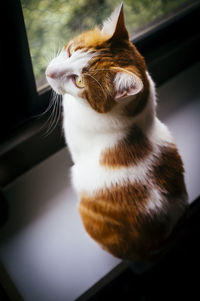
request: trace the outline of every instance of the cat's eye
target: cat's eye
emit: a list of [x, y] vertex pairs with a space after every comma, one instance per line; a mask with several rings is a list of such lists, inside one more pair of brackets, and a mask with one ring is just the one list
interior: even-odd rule
[[74, 80], [75, 84], [78, 88], [84, 88], [85, 87], [82, 76], [81, 75], [79, 76], [75, 76]]
[[68, 54], [70, 58], [75, 51], [74, 43], [71, 43], [68, 48]]

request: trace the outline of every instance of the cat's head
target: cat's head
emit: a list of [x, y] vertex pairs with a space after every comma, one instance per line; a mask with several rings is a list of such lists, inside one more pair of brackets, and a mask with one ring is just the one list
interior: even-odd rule
[[53, 90], [60, 94], [69, 94], [84, 99], [96, 112], [103, 113], [110, 111], [115, 106], [120, 103], [124, 103], [127, 99], [140, 97], [145, 89], [143, 88], [147, 85], [146, 72], [146, 67], [144, 59], [138, 52], [135, 47], [129, 39], [129, 35], [126, 28], [124, 20], [123, 5], [121, 4], [112, 14], [109, 19], [104, 22], [102, 29], [97, 27], [76, 37], [65, 46], [59, 55], [52, 60], [47, 67], [46, 74], [47, 79]]

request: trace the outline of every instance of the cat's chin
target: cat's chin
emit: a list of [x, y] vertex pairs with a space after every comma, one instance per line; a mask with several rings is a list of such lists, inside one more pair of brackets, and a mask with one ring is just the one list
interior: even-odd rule
[[63, 95], [67, 93], [63, 88], [58, 88], [56, 92], [58, 94], [63, 96]]
[[51, 87], [55, 93], [62, 96], [67, 93], [62, 87], [56, 87], [56, 88], [51, 86]]
[[69, 90], [68, 92], [66, 88], [65, 90], [65, 88], [61, 86], [57, 86], [53, 85], [50, 84], [50, 86], [55, 93], [59, 95], [64, 96], [65, 94], [75, 96], [77, 95], [73, 95]]
[[64, 87], [59, 86], [54, 82], [56, 81], [50, 78], [51, 77], [46, 76], [47, 81], [50, 86], [55, 93], [59, 95], [63, 95], [67, 92], [62, 88]]

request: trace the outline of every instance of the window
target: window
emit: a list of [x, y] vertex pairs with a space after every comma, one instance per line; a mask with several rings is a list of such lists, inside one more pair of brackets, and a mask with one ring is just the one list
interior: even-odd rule
[[[50, 58], [59, 47], [80, 30], [84, 30], [94, 24], [99, 23], [109, 15], [111, 11], [118, 3], [117, 1], [103, 0], [83, 0], [79, 1], [65, 0], [5, 0], [3, 4], [5, 26], [1, 26], [1, 51], [2, 77], [1, 81], [0, 138], [0, 185], [3, 187], [35, 164], [43, 160], [65, 145], [61, 135], [61, 130], [58, 126], [51, 134], [44, 138], [44, 133], [41, 128], [48, 117], [48, 113], [40, 118], [35, 118], [39, 113], [44, 112], [49, 103], [51, 93], [49, 89], [44, 89], [43, 78], [44, 70]], [[150, 72], [158, 86], [177, 73], [199, 60], [200, 46], [199, 18], [200, 12], [200, 1], [168, 0], [157, 0], [153, 1], [147, 0], [125, 0], [125, 12], [129, 30], [133, 35], [136, 46], [145, 58]], [[66, 17], [62, 10], [66, 11], [66, 4], [69, 10], [68, 17], [71, 21], [56, 16], [57, 12], [64, 18]], [[82, 17], [83, 11], [87, 12], [87, 17]], [[106, 13], [99, 15], [99, 10]], [[58, 26], [63, 26], [62, 32]], [[44, 18], [45, 13], [49, 17]], [[97, 9], [95, 3], [99, 5]], [[59, 9], [56, 8], [59, 3]], [[37, 89], [36, 80], [39, 89]], [[24, 21], [25, 16], [26, 28]]]
[[[75, 35], [96, 25], [102, 23], [119, 4], [120, 0], [83, 0], [74, 1], [72, 0], [67, 1], [61, 0], [21, 0], [29, 42], [34, 72], [38, 90], [40, 91], [46, 87], [46, 83], [44, 73], [49, 60]], [[195, 1], [181, 0], [125, 0], [124, 3], [126, 22], [129, 32], [133, 38], [152, 27], [157, 25], [161, 22], [174, 15], [190, 5]]]

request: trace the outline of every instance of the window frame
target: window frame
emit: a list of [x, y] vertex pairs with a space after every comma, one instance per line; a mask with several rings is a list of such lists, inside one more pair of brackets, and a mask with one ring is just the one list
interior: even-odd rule
[[[5, 61], [12, 57], [13, 53], [13, 43], [15, 46], [15, 59], [10, 68], [14, 69], [16, 74], [15, 83], [11, 88], [5, 80], [4, 84], [5, 90], [12, 92], [10, 98], [15, 100], [20, 99], [20, 106], [14, 102], [12, 103], [14, 114], [19, 114], [19, 119], [9, 127], [5, 137], [1, 140], [0, 155], [0, 186], [4, 187], [17, 177], [65, 146], [62, 130], [61, 120], [53, 132], [46, 137], [41, 129], [45, 122], [49, 116], [48, 112], [38, 119], [33, 116], [43, 111], [48, 104], [50, 99], [50, 90], [37, 92], [26, 32], [20, 0], [15, 1], [7, 0], [4, 3], [7, 14], [7, 21], [10, 27], [9, 34], [6, 29], [3, 29], [3, 45], [7, 45], [8, 49], [4, 54]], [[180, 12], [180, 13], [133, 40], [134, 44], [145, 58], [149, 71], [158, 86], [199, 60], [200, 44], [200, 33], [198, 29], [198, 17], [200, 14], [200, 2], [196, 1], [191, 7]], [[9, 106], [5, 108], [5, 115], [12, 120], [13, 116], [9, 114]], [[5, 73], [9, 75], [10, 70], [6, 64]], [[5, 130], [4, 124], [1, 124], [1, 129]], [[8, 96], [2, 98], [9, 101]], [[29, 100], [27, 107], [27, 99]]]

